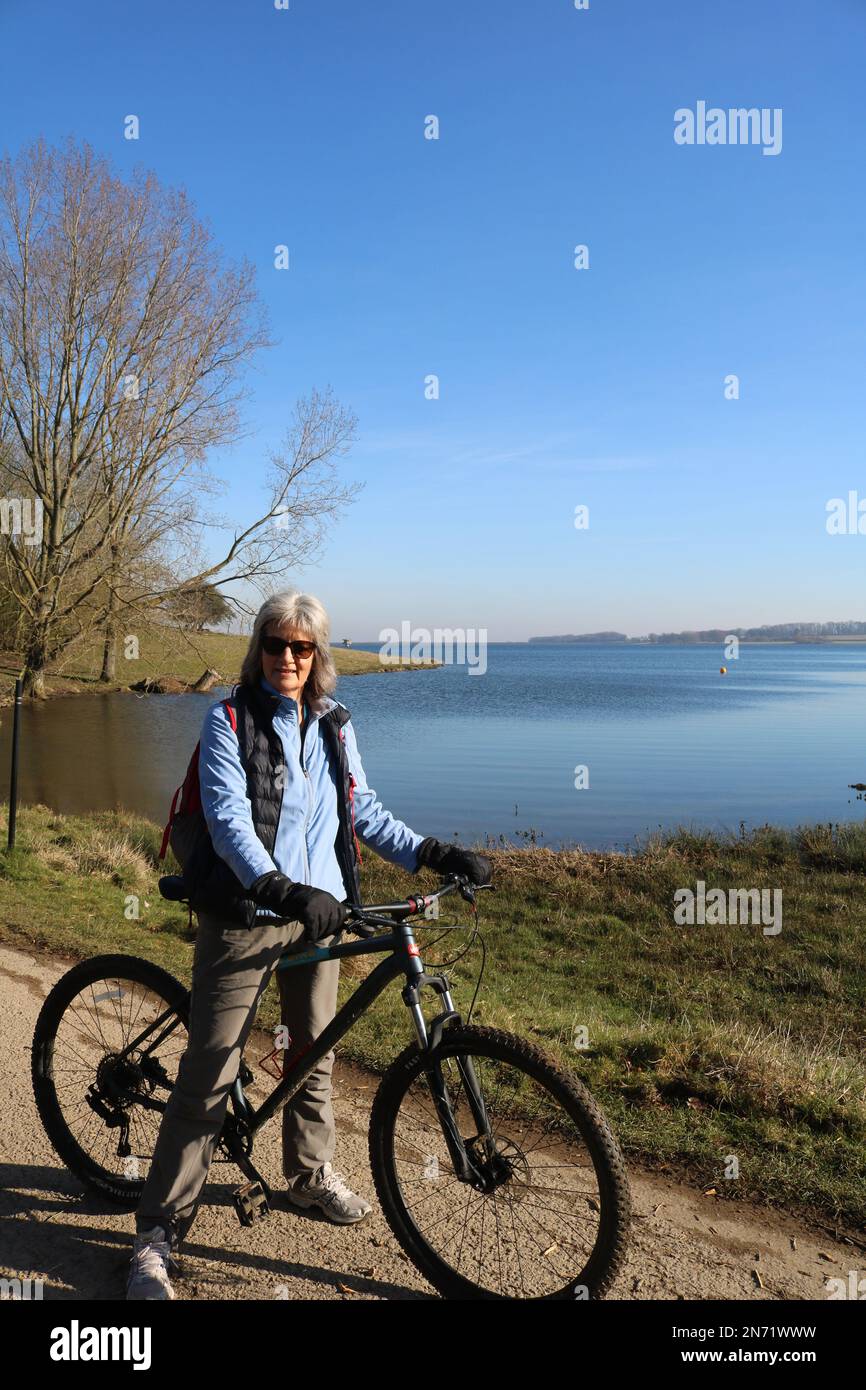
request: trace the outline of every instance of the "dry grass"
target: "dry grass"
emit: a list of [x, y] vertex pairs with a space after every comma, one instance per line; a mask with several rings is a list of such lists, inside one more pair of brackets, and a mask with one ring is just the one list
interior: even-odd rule
[[[45, 807], [25, 807], [19, 816], [21, 843], [32, 855], [35, 860], [52, 870], [87, 877], [103, 878], [119, 886], [144, 888], [153, 882], [153, 865], [143, 840], [134, 836], [123, 822], [106, 824], [105, 817], [65, 817]], [[43, 812], [43, 821], [37, 818]]]

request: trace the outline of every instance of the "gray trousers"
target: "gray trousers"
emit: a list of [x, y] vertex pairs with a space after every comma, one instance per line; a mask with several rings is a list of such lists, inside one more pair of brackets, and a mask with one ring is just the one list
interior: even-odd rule
[[[150, 1169], [135, 1216], [137, 1232], [161, 1225], [176, 1244], [183, 1239], [194, 1221], [241, 1058], [261, 997], [284, 948], [303, 949], [303, 924], [270, 920], [249, 929], [200, 913], [194, 958], [188, 1042], [160, 1127]], [[298, 1187], [334, 1154], [335, 1130], [331, 1096], [332, 1050], [323, 1058], [282, 1112], [282, 1165], [288, 1187]], [[314, 1041], [336, 1013], [339, 959], [278, 972], [282, 1018], [291, 1038], [284, 1060]]]

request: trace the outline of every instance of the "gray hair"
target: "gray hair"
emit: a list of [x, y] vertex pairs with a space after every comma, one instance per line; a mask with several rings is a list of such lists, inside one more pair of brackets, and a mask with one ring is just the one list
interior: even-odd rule
[[262, 661], [262, 639], [267, 624], [272, 623], [277, 627], [293, 627], [316, 643], [310, 674], [305, 685], [305, 693], [310, 700], [323, 695], [331, 695], [336, 687], [337, 673], [330, 652], [330, 626], [327, 612], [319, 600], [311, 595], [288, 590], [273, 595], [264, 602], [256, 617], [250, 643], [241, 668], [240, 685], [257, 687], [263, 674]]

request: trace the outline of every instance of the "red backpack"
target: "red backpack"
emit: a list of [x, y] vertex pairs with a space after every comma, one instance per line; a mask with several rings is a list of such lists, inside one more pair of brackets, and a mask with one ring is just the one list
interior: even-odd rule
[[[169, 818], [164, 830], [159, 859], [164, 860], [169, 843], [182, 868], [186, 868], [194, 852], [209, 833], [202, 807], [199, 777], [200, 741], [194, 749], [182, 785], [175, 790], [170, 809]], [[237, 722], [236, 711], [226, 698], [223, 702], [233, 730], [237, 733]]]

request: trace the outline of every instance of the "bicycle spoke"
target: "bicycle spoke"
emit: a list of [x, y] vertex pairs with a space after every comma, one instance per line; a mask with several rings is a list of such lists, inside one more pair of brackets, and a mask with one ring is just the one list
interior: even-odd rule
[[[91, 1170], [108, 1180], [140, 1182], [151, 1160], [164, 1110], [164, 1101], [176, 1080], [179, 1064], [186, 1047], [186, 1027], [183, 1023], [160, 1042], [159, 1037], [172, 1021], [172, 1007], [149, 984], [116, 978], [89, 981], [69, 1002], [59, 1019], [52, 1041], [51, 1076], [54, 1097], [67, 1130]], [[89, 1091], [100, 1096], [103, 1105], [125, 1123], [110, 1126], [88, 1101]], [[138, 1096], [160, 1101], [160, 1110], [138, 1103]], [[117, 1152], [124, 1134], [131, 1153], [124, 1157]], [[144, 1034], [133, 1051], [127, 1054], [130, 1042]], [[157, 1039], [154, 1051], [148, 1051], [148, 1029], [152, 1032], [150, 1047]], [[129, 1172], [131, 1158], [135, 1159], [134, 1172]], [[152, 1026], [165, 1015], [158, 1029]]]
[[[456, 1054], [440, 1058], [440, 1070], [453, 1117], [476, 1177], [474, 1186], [455, 1173], [426, 1073], [420, 1072], [405, 1094], [393, 1133], [394, 1154], [401, 1199], [411, 1222], [443, 1263], [476, 1286], [509, 1297], [532, 1297], [552, 1293], [577, 1279], [594, 1249], [599, 1230], [602, 1199], [596, 1174], [579, 1127], [547, 1086], [518, 1061], [483, 1055], [466, 1056], [458, 1068]], [[487, 1129], [479, 1134], [466, 1082], [466, 1069], [472, 1065], [487, 1121]], [[423, 1171], [432, 1162], [445, 1183]]]

